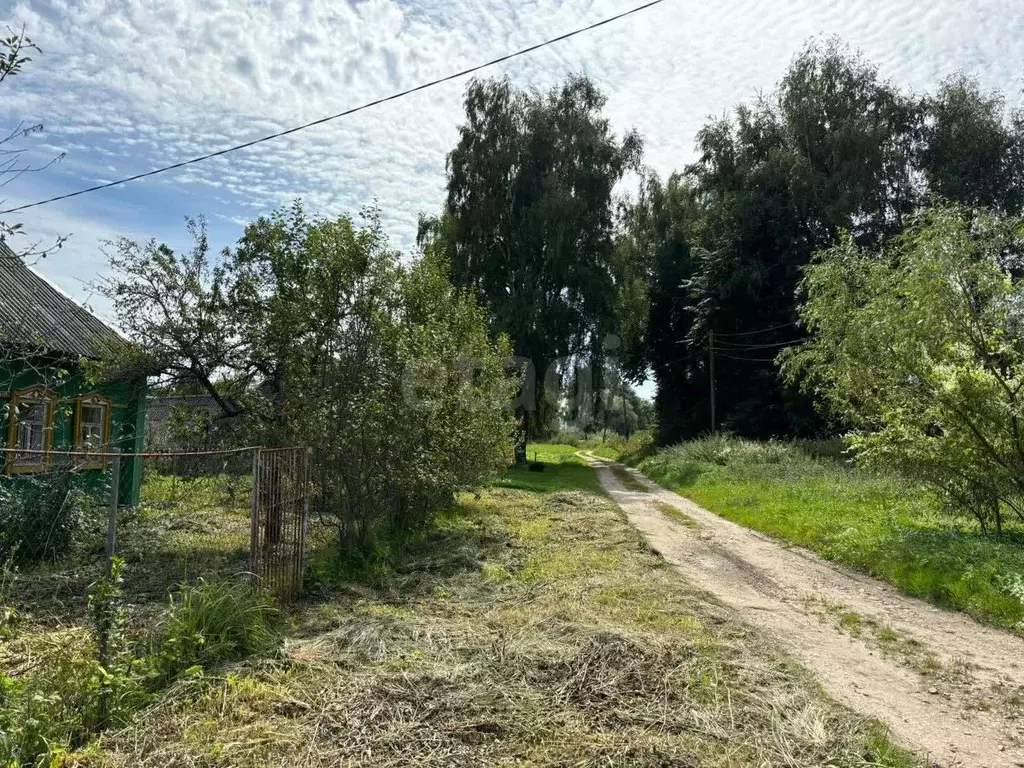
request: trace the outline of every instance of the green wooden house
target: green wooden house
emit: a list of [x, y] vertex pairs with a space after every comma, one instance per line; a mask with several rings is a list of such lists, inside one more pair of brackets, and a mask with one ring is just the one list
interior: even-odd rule
[[[111, 359], [129, 345], [120, 335], [32, 269], [0, 242], [0, 469], [0, 483], [11, 488], [49, 472], [71, 471], [79, 487], [98, 492], [109, 485], [110, 448], [126, 454], [141, 453], [145, 429], [146, 378], [137, 374], [111, 377], [99, 383], [88, 380], [83, 370], [84, 361]], [[120, 504], [137, 505], [142, 475], [142, 462], [131, 455], [121, 458], [119, 493]]]

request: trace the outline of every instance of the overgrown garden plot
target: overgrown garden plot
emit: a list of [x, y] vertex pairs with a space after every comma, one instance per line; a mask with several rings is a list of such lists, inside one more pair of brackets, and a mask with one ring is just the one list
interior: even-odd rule
[[170, 683], [182, 674], [202, 674], [212, 665], [254, 653], [272, 651], [278, 645], [276, 607], [247, 581], [250, 521], [249, 476], [229, 473], [177, 477], [148, 471], [139, 507], [123, 510], [118, 525], [119, 545], [112, 578], [106, 578], [106, 507], [93, 498], [79, 499], [81, 519], [69, 548], [58, 557], [39, 563], [6, 562], [0, 584], [0, 761], [4, 765], [64, 765], [65, 756], [88, 746], [103, 730], [124, 727]]

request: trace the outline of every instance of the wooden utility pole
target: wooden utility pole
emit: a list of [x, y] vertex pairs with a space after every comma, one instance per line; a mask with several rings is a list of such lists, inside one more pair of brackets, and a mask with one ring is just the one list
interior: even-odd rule
[[713, 330], [709, 330], [709, 368], [710, 400], [711, 430], [712, 435], [717, 434], [716, 423], [715, 379], [714, 356], [714, 334]]

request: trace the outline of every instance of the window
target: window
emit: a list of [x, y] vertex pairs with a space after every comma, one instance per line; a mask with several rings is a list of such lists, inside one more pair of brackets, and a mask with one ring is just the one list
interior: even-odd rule
[[51, 448], [55, 400], [52, 394], [40, 389], [32, 389], [14, 392], [9, 411], [9, 423], [8, 446], [24, 453], [14, 452], [8, 454], [7, 469], [13, 473], [40, 471], [45, 468], [48, 458], [46, 452]]
[[102, 468], [106, 462], [106, 457], [102, 455], [90, 455], [90, 450], [102, 454], [109, 441], [110, 413], [110, 403], [100, 396], [85, 396], [78, 399], [76, 409], [75, 442], [76, 448], [86, 454], [81, 469]]

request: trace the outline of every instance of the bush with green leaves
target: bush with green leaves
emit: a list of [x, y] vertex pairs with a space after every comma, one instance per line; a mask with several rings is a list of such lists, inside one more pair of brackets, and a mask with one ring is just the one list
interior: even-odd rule
[[58, 468], [39, 475], [16, 478], [15, 483], [0, 488], [0, 559], [13, 558], [15, 562], [22, 564], [56, 559], [70, 550], [86, 519], [89, 501], [87, 494], [77, 485], [73, 472]]
[[850, 239], [819, 255], [806, 272], [801, 318], [814, 337], [806, 345], [783, 355], [785, 374], [812, 390], [841, 419], [852, 425], [851, 445], [859, 460], [892, 469], [937, 488], [954, 512], [973, 514], [983, 529], [1001, 529], [1006, 517], [1024, 518], [1024, 223], [1017, 218], [943, 205], [921, 213], [904, 232], [880, 253], [860, 247]]

